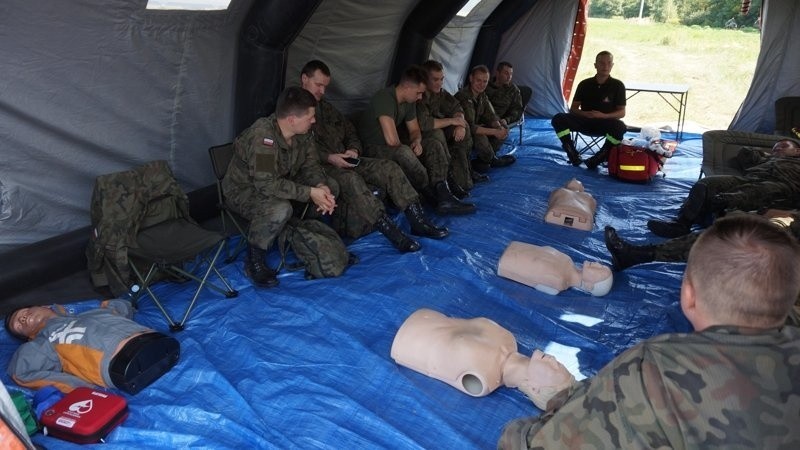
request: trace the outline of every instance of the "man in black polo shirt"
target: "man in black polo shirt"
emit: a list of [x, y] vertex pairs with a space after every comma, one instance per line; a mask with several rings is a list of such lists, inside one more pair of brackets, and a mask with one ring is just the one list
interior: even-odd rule
[[610, 76], [613, 65], [613, 55], [607, 51], [601, 51], [596, 57], [594, 65], [597, 71], [595, 76], [584, 80], [579, 83], [575, 92], [569, 112], [556, 114], [551, 122], [571, 163], [575, 166], [580, 165], [582, 161], [569, 134], [574, 131], [591, 135], [605, 135], [605, 142], [600, 151], [585, 161], [587, 168], [593, 170], [608, 158], [609, 149], [621, 141], [626, 130], [626, 126], [621, 119], [625, 116], [626, 98], [625, 86], [621, 81]]

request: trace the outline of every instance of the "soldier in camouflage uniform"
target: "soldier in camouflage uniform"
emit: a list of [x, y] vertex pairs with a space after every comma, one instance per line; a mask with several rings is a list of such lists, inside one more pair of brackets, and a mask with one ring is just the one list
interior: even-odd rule
[[649, 339], [622, 353], [594, 376], [562, 391], [550, 400], [544, 415], [511, 421], [503, 431], [498, 444], [499, 449], [570, 448], [616, 449], [627, 448], [723, 448], [727, 449], [778, 448], [800, 448], [800, 330], [783, 324], [800, 289], [800, 247], [794, 238], [755, 214], [718, 219], [696, 242], [690, 254], [681, 291], [680, 305], [696, 332], [669, 334]]
[[[375, 228], [387, 237], [394, 247], [403, 252], [419, 251], [420, 244], [403, 233], [386, 213], [384, 205], [373, 193], [368, 184], [385, 191], [393, 203], [405, 213], [411, 227], [412, 234], [441, 240], [449, 234], [447, 229], [438, 227], [427, 219], [420, 204], [418, 195], [396, 162], [385, 159], [359, 157], [362, 148], [354, 127], [333, 105], [322, 98], [331, 79], [330, 68], [320, 60], [312, 60], [305, 64], [301, 72], [301, 86], [312, 94], [317, 101], [315, 122], [312, 127], [320, 160], [326, 173], [338, 182], [340, 193], [337, 200], [338, 205], [332, 219], [334, 226], [340, 233], [356, 238], [369, 233]], [[359, 158], [359, 164], [354, 165], [344, 158]]]
[[494, 81], [490, 82], [486, 89], [487, 95], [502, 125], [507, 126], [518, 121], [522, 118], [524, 107], [520, 90], [515, 84], [511, 82], [513, 75], [513, 67], [510, 62], [503, 61], [497, 64]]
[[260, 118], [234, 140], [234, 154], [222, 183], [228, 205], [238, 213], [250, 221], [248, 236], [248, 252], [245, 263], [245, 271], [257, 286], [270, 287], [277, 285], [276, 271], [265, 264], [266, 252], [294, 213], [291, 201], [304, 203], [312, 202], [320, 214], [332, 214], [336, 206], [335, 196], [338, 192], [338, 184], [326, 177], [320, 165], [313, 137], [308, 132], [314, 122], [316, 101], [312, 95], [300, 87], [290, 87], [283, 91], [278, 98], [275, 113], [265, 118]]
[[[450, 162], [448, 152], [442, 143], [434, 139], [423, 139], [417, 117], [415, 104], [425, 91], [426, 71], [419, 66], [411, 66], [404, 71], [398, 84], [379, 90], [371, 99], [366, 111], [361, 114], [358, 131], [367, 156], [392, 160], [399, 165], [416, 190], [430, 198], [436, 205], [436, 211], [440, 214], [468, 214], [476, 211], [473, 204], [462, 202], [453, 195], [446, 179]], [[409, 145], [404, 144], [401, 137], [407, 131]]]
[[[444, 77], [444, 70], [442, 64], [433, 60], [427, 60], [422, 66], [427, 73], [426, 91], [416, 105], [417, 109], [417, 116], [424, 138], [437, 139], [450, 153], [450, 166], [448, 174], [448, 183], [454, 195], [460, 198], [466, 197], [473, 184], [470, 165], [470, 154], [472, 150], [472, 141], [460, 102], [452, 95], [442, 88]], [[477, 180], [484, 181], [489, 178], [482, 174]]]
[[675, 220], [668, 221], [650, 220], [647, 225], [651, 232], [661, 237], [672, 238], [687, 234], [691, 231], [691, 227], [696, 224], [702, 225], [708, 223], [713, 213], [731, 209], [750, 211], [774, 206], [791, 209], [800, 207], [800, 147], [797, 142], [787, 139], [779, 141], [774, 145], [771, 153], [765, 154], [757, 149], [746, 147], [742, 148], [737, 155], [737, 161], [744, 172], [743, 176], [720, 175], [703, 178], [693, 185]]
[[517, 159], [512, 155], [504, 155], [497, 158], [496, 153], [508, 136], [508, 129], [502, 125], [485, 92], [489, 79], [489, 70], [484, 64], [472, 68], [469, 75], [469, 83], [458, 92], [455, 96], [461, 103], [473, 140], [473, 144], [478, 157], [472, 161], [472, 168], [479, 173], [486, 173], [490, 167], [504, 167], [513, 164]]

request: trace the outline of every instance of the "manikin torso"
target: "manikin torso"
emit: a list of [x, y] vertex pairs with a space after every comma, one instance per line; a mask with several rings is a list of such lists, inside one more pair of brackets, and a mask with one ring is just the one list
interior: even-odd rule
[[502, 385], [520, 389], [533, 400], [536, 405], [543, 409], [550, 397], [574, 381], [574, 377], [555, 359], [536, 350], [530, 359], [517, 352], [517, 344], [513, 334], [488, 318], [463, 319], [451, 318], [430, 309], [420, 309], [407, 318], [396, 334], [390, 354], [397, 363], [444, 382], [470, 395], [478, 397], [487, 395]]
[[594, 216], [596, 208], [596, 201], [590, 194], [585, 192], [584, 188], [581, 182], [574, 178], [564, 186], [553, 191], [549, 197], [548, 208], [545, 218], [545, 222], [572, 228], [580, 229], [586, 231], [591, 231], [594, 223]]
[[585, 261], [579, 270], [567, 255], [549, 246], [538, 246], [516, 241], [512, 241], [502, 255], [498, 264], [498, 275], [505, 277], [532, 287], [548, 294], [554, 295], [568, 288], [574, 288], [591, 294], [595, 296], [602, 296], [609, 292], [613, 283], [613, 275], [609, 268], [597, 262]]

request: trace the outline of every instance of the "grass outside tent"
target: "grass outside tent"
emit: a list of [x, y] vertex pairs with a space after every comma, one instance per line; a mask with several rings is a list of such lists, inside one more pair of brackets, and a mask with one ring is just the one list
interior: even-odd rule
[[[657, 23], [635, 19], [607, 19], [591, 18], [588, 23], [588, 30], [581, 61], [576, 78], [576, 82], [594, 75], [594, 57], [600, 50], [610, 50], [614, 55], [613, 76], [625, 82], [640, 82], [690, 85], [686, 116], [686, 131], [701, 132], [708, 129], [727, 129], [748, 91], [758, 56], [760, 41], [758, 30], [751, 28], [739, 30], [718, 29]], [[676, 127], [677, 115], [656, 93], [641, 93], [629, 100], [625, 121], [630, 125], [651, 125]]]

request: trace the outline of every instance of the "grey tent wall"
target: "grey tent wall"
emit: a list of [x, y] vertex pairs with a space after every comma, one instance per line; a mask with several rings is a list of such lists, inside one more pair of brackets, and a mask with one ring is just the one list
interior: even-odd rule
[[485, 22], [478, 36], [473, 52], [469, 68], [483, 64], [488, 66], [492, 70], [503, 35], [520, 17], [522, 17], [533, 7], [537, 0], [505, 0], [495, 9]]
[[393, 84], [398, 82], [402, 73], [409, 65], [423, 63], [429, 56], [433, 39], [437, 36], [455, 14], [466, 4], [467, 0], [443, 1], [435, 2], [420, 1], [407, 18], [401, 30], [389, 79], [387, 84]]
[[288, 47], [300, 32], [319, 4], [322, 0], [295, 0], [291, 2], [271, 1], [258, 1], [254, 3], [242, 25], [239, 42], [236, 81], [234, 116], [234, 126], [236, 135], [249, 126], [258, 118], [271, 114], [275, 108], [275, 101], [284, 86]]

